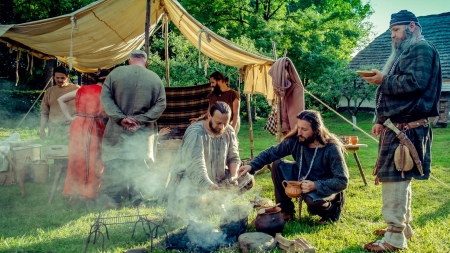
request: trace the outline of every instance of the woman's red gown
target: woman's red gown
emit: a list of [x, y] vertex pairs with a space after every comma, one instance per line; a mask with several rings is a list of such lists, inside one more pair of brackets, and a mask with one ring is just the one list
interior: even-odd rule
[[103, 171], [103, 163], [101, 159], [102, 153], [102, 140], [105, 128], [105, 124], [103, 118], [106, 116], [100, 102], [100, 95], [102, 87], [98, 85], [90, 85], [88, 86], [83, 86], [77, 90], [75, 99], [77, 116], [71, 123], [67, 174], [63, 192], [64, 195], [73, 195], [84, 196], [88, 198], [93, 198], [97, 197], [101, 181], [101, 175]]

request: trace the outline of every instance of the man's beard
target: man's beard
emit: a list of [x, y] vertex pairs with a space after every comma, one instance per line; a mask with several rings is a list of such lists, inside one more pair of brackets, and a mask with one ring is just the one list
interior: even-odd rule
[[213, 122], [209, 121], [209, 127], [212, 132], [216, 135], [222, 135], [224, 133], [225, 129], [226, 128], [219, 130], [218, 130], [214, 128], [213, 127], [212, 123]]
[[222, 94], [222, 91], [221, 91], [219, 86], [217, 85], [213, 87], [213, 94], [218, 95]]
[[303, 138], [305, 139], [303, 141], [298, 135], [298, 140], [300, 144], [304, 145], [308, 145], [314, 142], [315, 140], [315, 136], [313, 135], [307, 138]]
[[413, 44], [417, 42], [416, 38], [413, 33], [408, 30], [408, 27], [405, 31], [405, 35], [404, 39], [400, 41], [396, 41], [395, 39], [392, 39], [392, 50], [391, 54], [384, 67], [382, 73], [385, 75], [389, 74], [390, 71], [394, 63], [400, 54], [406, 49]]

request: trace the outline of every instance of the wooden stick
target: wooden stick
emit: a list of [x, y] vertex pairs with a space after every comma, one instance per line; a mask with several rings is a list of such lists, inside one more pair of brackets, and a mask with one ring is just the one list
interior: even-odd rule
[[247, 110], [248, 114], [249, 128], [250, 144], [251, 148], [251, 159], [255, 158], [254, 157], [254, 150], [253, 133], [252, 118], [251, 114], [250, 99], [251, 94], [246, 94]]
[[302, 197], [301, 194], [298, 198], [298, 221], [300, 221], [302, 213], [302, 201], [303, 203], [302, 198]]
[[[277, 143], [280, 143], [281, 141], [281, 105], [281, 98], [276, 97], [278, 98], [277, 111]], [[277, 60], [276, 45], [274, 41], [272, 42], [273, 50], [273, 54], [275, 62]]]
[[167, 21], [164, 26], [165, 48], [165, 56], [166, 74], [166, 81], [167, 87], [170, 87], [170, 76], [169, 59], [168, 41], [168, 26], [169, 28], [168, 18]]
[[21, 190], [21, 193], [24, 198], [26, 196], [26, 192], [24, 184], [24, 176], [22, 175], [21, 174], [26, 172], [20, 172], [20, 175], [19, 172], [19, 171], [17, 167], [10, 157], [7, 155], [5, 156], [7, 160], [10, 164], [13, 169], [18, 177], [18, 183]]
[[146, 15], [145, 32], [145, 51], [148, 57], [149, 53], [149, 35], [150, 17], [150, 11], [151, 1], [149, 0], [147, 0], [146, 5]]

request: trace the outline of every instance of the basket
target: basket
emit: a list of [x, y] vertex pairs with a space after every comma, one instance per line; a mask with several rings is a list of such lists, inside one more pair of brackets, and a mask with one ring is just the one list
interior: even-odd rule
[[37, 183], [46, 183], [48, 179], [49, 171], [49, 166], [46, 160], [39, 160], [32, 163], [32, 169], [34, 177], [34, 182]]

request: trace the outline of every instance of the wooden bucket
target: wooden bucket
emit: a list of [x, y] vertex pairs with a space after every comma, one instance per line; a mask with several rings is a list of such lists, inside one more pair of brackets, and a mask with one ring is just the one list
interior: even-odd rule
[[49, 166], [46, 160], [41, 160], [37, 161], [34, 161], [32, 165], [32, 169], [35, 183], [46, 183], [48, 179], [49, 173]]

